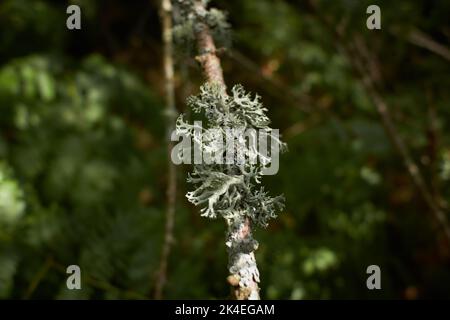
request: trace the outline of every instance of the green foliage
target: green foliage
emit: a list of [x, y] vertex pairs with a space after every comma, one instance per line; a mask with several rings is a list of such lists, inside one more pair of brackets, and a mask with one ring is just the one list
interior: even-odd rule
[[[1, 86], [3, 123], [14, 143], [8, 143], [2, 155], [24, 182], [20, 188], [6, 165], [2, 163], [0, 178], [0, 214], [2, 231], [7, 231], [2, 222], [16, 222], [18, 231], [10, 235], [17, 251], [12, 259], [6, 254], [2, 276], [9, 287], [2, 287], [3, 295], [14, 294], [23, 295], [11, 283], [15, 267], [30, 281], [39, 270], [42, 257], [50, 256], [60, 265], [79, 264], [84, 272], [99, 282], [110, 282], [114, 276], [122, 279], [118, 287], [130, 285], [143, 296], [147, 289], [144, 279], [149, 278], [148, 269], [157, 269], [157, 255], [147, 255], [146, 252], [158, 252], [161, 232], [156, 222], [161, 223], [161, 213], [154, 202], [151, 209], [146, 207], [152, 199], [139, 201], [142, 191], [158, 198], [158, 189], [147, 184], [154, 178], [155, 166], [160, 166], [163, 159], [158, 159], [160, 148], [140, 141], [143, 137], [161, 136], [163, 128], [154, 125], [151, 133], [140, 128], [147, 123], [136, 116], [148, 114], [147, 105], [157, 103], [142, 83], [133, 76], [95, 56], [88, 57], [73, 71], [64, 66], [64, 62], [44, 56], [33, 56], [14, 61], [0, 70], [0, 82], [9, 84]], [[62, 275], [49, 284], [60, 292], [55, 297], [69, 297]], [[31, 248], [35, 253], [35, 263], [17, 265], [18, 261], [28, 261], [27, 252]], [[95, 297], [96, 289], [81, 292], [81, 298]], [[144, 151], [149, 148], [153, 149], [153, 156]], [[110, 297], [124, 296], [119, 293]]]
[[25, 204], [23, 198], [23, 192], [20, 188], [17, 182], [11, 175], [9, 168], [4, 164], [0, 162], [0, 224], [12, 224], [20, 219], [24, 212]]

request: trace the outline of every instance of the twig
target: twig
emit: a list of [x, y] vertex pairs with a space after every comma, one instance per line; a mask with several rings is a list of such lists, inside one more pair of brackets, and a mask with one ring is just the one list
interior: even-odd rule
[[426, 130], [427, 140], [427, 164], [429, 168], [430, 182], [431, 193], [436, 200], [442, 208], [447, 208], [447, 204], [445, 200], [440, 196], [439, 188], [439, 181], [437, 172], [439, 143], [440, 143], [439, 130], [437, 123], [438, 121], [437, 116], [437, 112], [435, 104], [432, 98], [432, 92], [431, 88], [427, 88], [426, 92], [427, 102], [427, 126]]
[[177, 181], [176, 177], [177, 175], [175, 165], [172, 163], [170, 155], [173, 145], [171, 141], [170, 136], [174, 128], [175, 118], [176, 114], [175, 101], [174, 74], [173, 49], [172, 20], [172, 5], [170, 0], [161, 0], [161, 16], [164, 47], [164, 68], [166, 96], [167, 133], [168, 145], [167, 153], [168, 159], [168, 181], [166, 193], [167, 201], [166, 215], [165, 234], [160, 263], [155, 289], [155, 299], [162, 299], [164, 287], [167, 280], [167, 272], [168, 262], [174, 238], [173, 234], [174, 228]]
[[[425, 33], [418, 29], [415, 28], [407, 33], [406, 39], [412, 44], [425, 49], [443, 58], [448, 61], [450, 61], [450, 50], [445, 46], [437, 42]], [[394, 29], [392, 33], [399, 36], [399, 32]]]
[[32, 280], [24, 295], [24, 299], [30, 299], [42, 280], [48, 272], [51, 267], [53, 263], [52, 257], [48, 257], [45, 261], [43, 265], [36, 274]]

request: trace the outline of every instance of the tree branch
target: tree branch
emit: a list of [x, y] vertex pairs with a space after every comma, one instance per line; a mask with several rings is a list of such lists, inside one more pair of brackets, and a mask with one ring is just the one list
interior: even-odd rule
[[[245, 300], [249, 299], [256, 300], [260, 300], [259, 291], [259, 274], [254, 253], [257, 248], [256, 242], [252, 236], [252, 229], [251, 222], [247, 217], [241, 221], [227, 221], [228, 225], [228, 230], [227, 243], [229, 258], [229, 262], [228, 266], [230, 274], [227, 279], [232, 287], [232, 292], [233, 298], [240, 300]], [[199, 53], [196, 59], [200, 64], [207, 82], [219, 84], [226, 92], [226, 85], [224, 79], [220, 60], [217, 54], [217, 50], [209, 28], [206, 24], [200, 22], [196, 27], [196, 33], [197, 49]], [[197, 16], [204, 16], [206, 12], [203, 1], [195, 1], [195, 7]], [[247, 246], [248, 242], [254, 244], [253, 246]]]
[[167, 280], [167, 272], [168, 262], [174, 238], [173, 234], [174, 232], [175, 211], [177, 186], [176, 173], [176, 168], [172, 161], [170, 156], [173, 145], [170, 138], [171, 134], [174, 129], [175, 118], [176, 116], [175, 99], [174, 76], [172, 20], [172, 7], [171, 0], [162, 0], [160, 13], [162, 25], [162, 35], [164, 46], [163, 60], [165, 79], [166, 103], [167, 129], [168, 149], [167, 147], [168, 167], [168, 177], [166, 193], [167, 204], [166, 213], [165, 235], [159, 269], [154, 294], [155, 299], [162, 299], [164, 287]]
[[[220, 60], [217, 54], [217, 50], [212, 36], [209, 28], [206, 24], [202, 23], [198, 23], [196, 33], [197, 48], [200, 54], [195, 58], [201, 65], [204, 75], [208, 82], [221, 84], [226, 90], [226, 85], [223, 77], [223, 73]], [[195, 8], [197, 15], [201, 16], [205, 16], [206, 9], [202, 1], [195, 1]]]
[[[407, 34], [406, 38], [408, 42], [419, 47], [426, 49], [431, 52], [443, 58], [448, 61], [450, 61], [450, 50], [445, 46], [437, 42], [425, 33], [418, 29], [413, 29]], [[398, 36], [400, 35], [398, 31], [394, 29], [392, 33]]]

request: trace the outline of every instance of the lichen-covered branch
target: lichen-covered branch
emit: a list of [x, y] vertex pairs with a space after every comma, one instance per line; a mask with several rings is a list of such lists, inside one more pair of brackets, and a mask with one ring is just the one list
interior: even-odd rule
[[226, 219], [228, 227], [228, 231], [226, 244], [229, 254], [229, 266], [230, 275], [227, 280], [232, 287], [232, 293], [235, 298], [239, 300], [259, 300], [260, 298], [258, 285], [260, 280], [259, 273], [255, 257], [254, 252], [258, 247], [258, 242], [253, 239], [250, 221], [248, 217], [237, 216], [236, 218], [230, 218]]
[[[259, 245], [252, 235], [252, 225], [266, 226], [269, 219], [276, 217], [276, 213], [283, 208], [283, 196], [270, 197], [262, 187], [258, 187], [263, 172], [271, 162], [270, 156], [265, 157], [255, 148], [246, 144], [245, 138], [238, 134], [233, 139], [233, 148], [238, 151], [232, 157], [230, 162], [228, 151], [230, 147], [229, 143], [218, 143], [217, 136], [224, 137], [231, 131], [242, 132], [247, 129], [262, 130], [271, 140], [271, 147], [283, 149], [284, 145], [273, 133], [269, 126], [270, 120], [265, 114], [267, 110], [262, 106], [259, 95], [253, 97], [240, 86], [234, 86], [228, 95], [219, 57], [212, 33], [214, 28], [227, 27], [223, 14], [213, 9], [207, 10], [205, 0], [177, 0], [185, 16], [184, 27], [191, 30], [194, 35], [198, 53], [196, 59], [200, 63], [207, 82], [201, 88], [199, 95], [188, 99], [189, 105], [195, 113], [204, 113], [208, 121], [207, 129], [202, 128], [201, 136], [195, 133], [197, 126], [186, 123], [181, 115], [177, 121], [177, 132], [191, 137], [201, 147], [201, 152], [209, 158], [224, 160], [208, 164], [196, 164], [187, 180], [197, 188], [187, 193], [188, 201], [201, 207], [202, 216], [213, 218], [221, 215], [226, 221], [228, 227], [226, 245], [229, 257], [228, 267], [230, 274], [227, 279], [232, 287], [232, 297], [243, 301], [249, 299], [255, 300], [260, 299], [259, 284], [260, 279], [254, 252]], [[246, 159], [260, 158], [263, 162], [255, 163], [249, 161], [239, 162], [239, 155]]]

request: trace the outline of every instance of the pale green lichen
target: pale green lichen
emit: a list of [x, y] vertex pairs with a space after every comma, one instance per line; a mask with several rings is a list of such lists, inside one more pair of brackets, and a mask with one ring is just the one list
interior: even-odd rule
[[[175, 25], [173, 29], [174, 37], [175, 40], [178, 45], [191, 49], [195, 41], [195, 32], [204, 25], [208, 26], [212, 35], [219, 47], [229, 47], [231, 42], [230, 30], [230, 26], [227, 20], [227, 15], [223, 11], [213, 8], [207, 9], [208, 0], [200, 0], [204, 4], [200, 6], [195, 5], [196, 0], [174, 0], [174, 15]], [[186, 50], [189, 52], [193, 50]]]
[[[218, 144], [214, 138], [218, 133], [225, 137], [232, 128], [238, 133], [248, 129], [263, 130], [272, 140], [272, 144], [278, 144], [281, 150], [285, 150], [285, 144], [276, 137], [272, 137], [272, 130], [269, 126], [270, 121], [266, 114], [267, 109], [262, 106], [259, 96], [253, 97], [239, 85], [234, 86], [231, 91], [231, 95], [227, 95], [221, 86], [207, 83], [201, 87], [199, 95], [188, 98], [188, 104], [195, 113], [203, 113], [207, 120], [207, 126], [199, 131], [197, 127], [187, 122], [180, 116], [177, 122], [177, 133], [191, 136], [198, 144], [203, 154], [211, 158], [221, 158], [222, 162], [207, 164], [203, 163], [194, 165], [193, 171], [189, 176], [187, 180], [197, 188], [187, 193], [187, 199], [192, 203], [203, 207], [201, 211], [203, 216], [215, 219], [218, 215], [227, 219], [248, 218], [259, 226], [267, 226], [269, 220], [276, 217], [278, 212], [283, 208], [283, 196], [271, 197], [260, 184], [264, 169], [271, 163], [271, 155], [263, 155], [243, 138], [239, 136], [234, 137], [234, 147], [237, 151], [233, 156], [232, 163], [227, 163], [227, 154], [228, 142]], [[239, 154], [244, 156], [245, 161], [241, 162], [237, 158]], [[257, 163], [248, 160], [256, 158], [263, 159]]]

